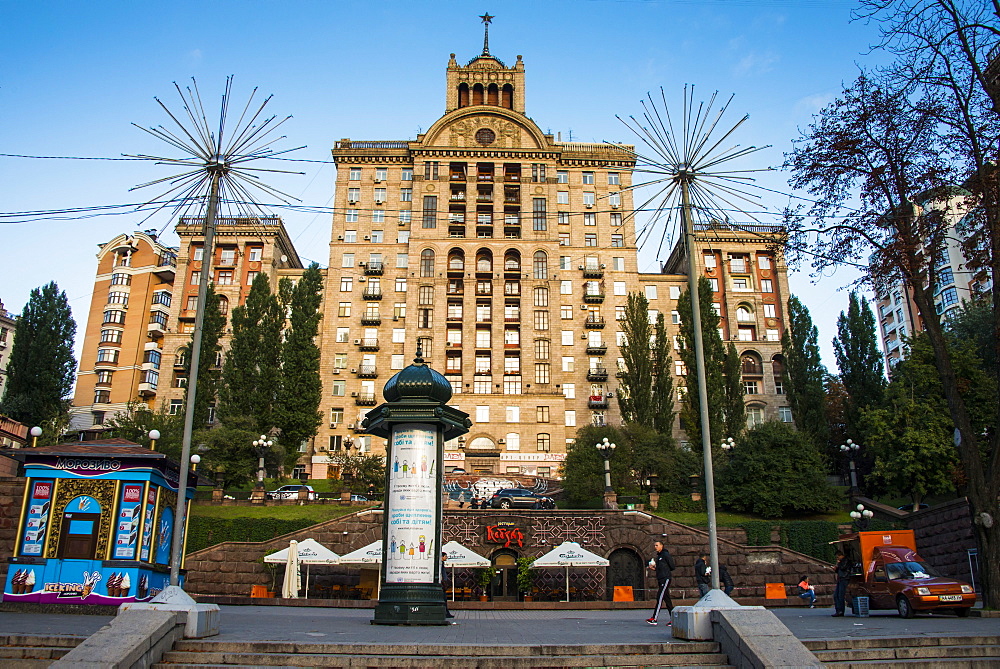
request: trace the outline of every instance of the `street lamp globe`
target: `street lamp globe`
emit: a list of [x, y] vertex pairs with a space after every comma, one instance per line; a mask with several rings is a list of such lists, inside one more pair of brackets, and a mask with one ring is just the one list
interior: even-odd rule
[[31, 428], [30, 433], [31, 436], [36, 438], [42, 435], [42, 428], [38, 426], [35, 426]]
[[155, 441], [156, 440], [160, 439], [161, 435], [160, 431], [159, 431], [155, 429], [149, 431], [148, 435], [150, 439]]
[[735, 447], [734, 439], [731, 437], [722, 440], [721, 445], [722, 449], [728, 452]]

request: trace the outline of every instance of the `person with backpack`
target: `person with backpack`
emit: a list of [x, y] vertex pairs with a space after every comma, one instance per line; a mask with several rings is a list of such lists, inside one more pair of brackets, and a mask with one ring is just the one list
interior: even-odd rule
[[[672, 611], [672, 602], [668, 590], [672, 572], [676, 567], [674, 559], [661, 541], [657, 540], [654, 544], [654, 557], [649, 561], [648, 568], [654, 571], [658, 585], [658, 590], [655, 607], [652, 616], [645, 621], [651, 625], [656, 625], [660, 610], [665, 605], [669, 616]], [[672, 621], [668, 620], [665, 624], [670, 627]]]

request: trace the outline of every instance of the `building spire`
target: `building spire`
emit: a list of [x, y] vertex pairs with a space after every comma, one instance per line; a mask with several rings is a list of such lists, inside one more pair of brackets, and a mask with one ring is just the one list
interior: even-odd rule
[[490, 56], [488, 37], [488, 27], [492, 20], [496, 16], [490, 16], [488, 12], [478, 18], [481, 18], [484, 25], [484, 46], [482, 56]]

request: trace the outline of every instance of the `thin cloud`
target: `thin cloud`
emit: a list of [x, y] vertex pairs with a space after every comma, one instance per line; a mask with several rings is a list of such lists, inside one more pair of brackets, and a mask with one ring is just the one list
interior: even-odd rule
[[734, 76], [740, 77], [745, 76], [763, 74], [773, 70], [772, 65], [780, 60], [778, 55], [773, 52], [750, 52], [741, 58], [734, 69]]

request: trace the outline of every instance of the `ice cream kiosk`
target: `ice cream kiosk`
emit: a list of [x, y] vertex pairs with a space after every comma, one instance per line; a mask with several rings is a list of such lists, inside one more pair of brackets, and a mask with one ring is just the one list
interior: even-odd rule
[[[22, 449], [11, 455], [23, 463], [26, 484], [14, 554], [10, 557], [2, 601], [52, 603], [116, 605], [124, 602], [149, 600], [169, 584], [171, 544], [179, 481], [179, 463], [158, 452], [120, 438], [67, 444], [52, 447]], [[193, 497], [198, 477], [192, 473], [185, 496], [188, 504]]]

